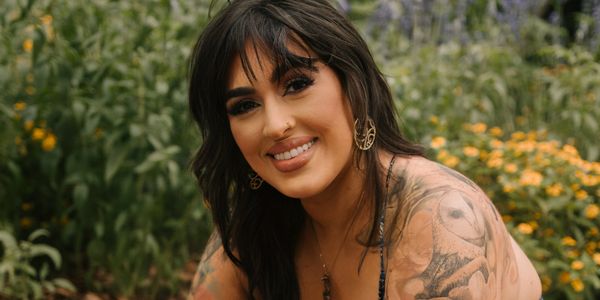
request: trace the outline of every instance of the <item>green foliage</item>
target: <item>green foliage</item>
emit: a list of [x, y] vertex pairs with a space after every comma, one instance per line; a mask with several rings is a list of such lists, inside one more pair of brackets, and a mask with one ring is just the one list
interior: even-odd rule
[[[73, 292], [75, 289], [71, 282], [63, 278], [57, 278], [51, 279], [48, 277], [50, 268], [48, 261], [52, 263], [53, 267], [57, 269], [61, 267], [61, 256], [57, 249], [45, 244], [35, 242], [37, 239], [50, 236], [47, 230], [39, 229], [32, 232], [26, 240], [18, 242], [10, 232], [6, 230], [0, 230], [0, 243], [1, 247], [0, 268], [0, 297], [7, 297], [11, 299], [40, 299], [44, 296], [52, 295], [56, 292], [58, 288]], [[37, 265], [33, 262], [38, 259]]]
[[206, 19], [208, 9], [204, 1], [83, 1], [50, 0], [46, 1], [4, 1], [0, 8], [0, 88], [2, 95], [0, 106], [0, 196], [1, 202], [0, 219], [15, 225], [17, 236], [24, 236], [34, 228], [48, 228], [57, 239], [52, 242], [63, 254], [69, 275], [82, 279], [77, 284], [89, 289], [104, 290], [117, 295], [163, 296], [177, 293], [181, 286], [177, 273], [189, 258], [189, 249], [199, 250], [207, 234], [207, 217], [192, 177], [187, 168], [188, 160], [199, 140], [188, 117], [186, 90], [187, 60], [195, 38]]

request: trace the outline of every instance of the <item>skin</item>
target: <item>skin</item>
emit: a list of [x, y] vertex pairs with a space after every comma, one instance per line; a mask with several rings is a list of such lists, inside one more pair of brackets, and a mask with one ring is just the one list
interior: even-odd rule
[[[286, 195], [300, 199], [309, 219], [300, 235], [295, 260], [302, 299], [322, 299], [323, 284], [320, 280], [323, 271], [323, 262], [328, 265], [333, 299], [369, 299], [376, 298], [379, 272], [379, 258], [377, 249], [369, 249], [358, 273], [359, 259], [365, 247], [359, 242], [364, 239], [370, 216], [369, 208], [358, 210], [358, 204], [365, 176], [353, 163], [352, 117], [348, 104], [335, 73], [327, 66], [317, 60], [312, 68], [294, 70], [280, 81], [273, 80], [274, 66], [269, 64], [269, 56], [259, 51], [252, 61], [252, 51], [248, 51], [256, 78], [248, 79], [238, 58], [232, 62], [229, 90], [231, 96], [225, 103], [233, 136], [247, 162], [264, 180]], [[386, 222], [388, 244], [386, 251], [387, 275], [386, 298], [393, 299], [540, 299], [540, 282], [532, 265], [509, 235], [492, 203], [476, 185], [461, 174], [423, 158], [399, 158], [394, 167], [389, 189], [389, 199]], [[219, 241], [214, 233], [200, 263], [190, 294], [190, 299], [242, 299], [248, 296], [245, 277], [224, 254]], [[283, 172], [276, 167], [268, 150], [279, 143], [307, 136], [316, 140], [313, 151], [301, 168], [290, 172]], [[379, 150], [382, 169], [386, 170], [392, 154]], [[302, 57], [313, 57], [310, 52], [291, 47], [291, 51]], [[298, 74], [313, 81], [294, 81]]]

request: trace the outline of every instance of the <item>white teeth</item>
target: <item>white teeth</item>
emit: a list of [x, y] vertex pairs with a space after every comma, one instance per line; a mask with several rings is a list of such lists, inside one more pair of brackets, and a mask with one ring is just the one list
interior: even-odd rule
[[287, 160], [295, 157], [309, 149], [314, 143], [314, 141], [311, 141], [307, 143], [282, 153], [275, 154], [274, 157], [277, 160]]

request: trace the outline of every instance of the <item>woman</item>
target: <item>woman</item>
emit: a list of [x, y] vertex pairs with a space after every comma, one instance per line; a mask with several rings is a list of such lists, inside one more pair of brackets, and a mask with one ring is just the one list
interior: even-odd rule
[[193, 162], [193, 169], [203, 191], [216, 227], [203, 256], [189, 296], [195, 299], [428, 299], [436, 297], [458, 299], [539, 299], [540, 282], [530, 262], [508, 234], [495, 208], [476, 185], [458, 173], [424, 158], [422, 149], [402, 138], [395, 116], [390, 91], [359, 34], [326, 0], [234, 0], [210, 22], [199, 39], [192, 58], [189, 97], [191, 111], [202, 133], [203, 143]]

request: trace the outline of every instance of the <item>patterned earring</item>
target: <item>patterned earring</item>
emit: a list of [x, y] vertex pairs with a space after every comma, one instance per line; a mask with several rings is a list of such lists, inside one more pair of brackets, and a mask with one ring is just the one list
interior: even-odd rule
[[250, 177], [249, 185], [252, 190], [258, 190], [261, 186], [264, 181], [256, 172], [252, 171], [248, 174], [249, 179]]
[[355, 120], [354, 127], [354, 141], [356, 146], [361, 150], [365, 151], [370, 149], [374, 143], [376, 135], [376, 128], [373, 121], [370, 117], [367, 117], [366, 126], [358, 126], [358, 119]]

